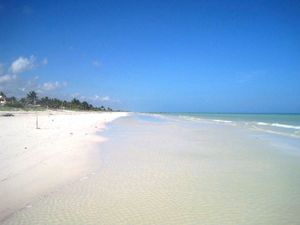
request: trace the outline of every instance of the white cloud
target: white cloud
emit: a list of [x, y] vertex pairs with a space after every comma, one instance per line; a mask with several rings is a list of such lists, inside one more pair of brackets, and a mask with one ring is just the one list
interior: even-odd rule
[[14, 75], [7, 74], [6, 75], [0, 76], [0, 84], [3, 83], [5, 83], [13, 81], [17, 79], [17, 76], [13, 74]]
[[108, 96], [99, 96], [101, 95], [87, 96], [82, 95], [79, 93], [75, 93], [71, 95], [71, 98], [76, 98], [82, 101], [86, 101], [90, 102], [94, 104], [105, 102], [109, 102], [107, 101], [113, 102], [113, 100]]
[[24, 57], [20, 57], [11, 64], [10, 71], [15, 74], [22, 73], [22, 72], [30, 70], [35, 67], [35, 63], [36, 59], [34, 56], [32, 56], [28, 58]]
[[[37, 76], [29, 78], [25, 78], [18, 74], [31, 69], [38, 65], [34, 56], [28, 58], [24, 57], [19, 57], [18, 59], [11, 63], [11, 65], [7, 71], [5, 71], [4, 65], [0, 63], [0, 90], [10, 96], [20, 97], [24, 97], [24, 94], [30, 91], [34, 90], [39, 93], [44, 94], [49, 94], [53, 95], [58, 94], [54, 90], [58, 91], [58, 89], [61, 89], [67, 86], [67, 82], [61, 82], [57, 81], [53, 82], [45, 82], [43, 83], [39, 82], [39, 77]], [[38, 64], [47, 64], [48, 62], [47, 57]]]
[[95, 60], [92, 62], [93, 66], [98, 67], [102, 66], [102, 63], [100, 61], [96, 60]]
[[110, 97], [109, 96], [105, 96], [100, 99], [103, 101], [109, 101], [110, 99]]
[[20, 97], [24, 96], [24, 91], [25, 93], [32, 90], [36, 90], [37, 86], [37, 78], [27, 79], [23, 79], [18, 76], [19, 75], [13, 74], [7, 74], [3, 76], [0, 76], [0, 90], [4, 92], [4, 93], [8, 95], [12, 95], [16, 97]]
[[43, 83], [40, 87], [41, 91], [51, 91], [59, 89], [64, 87], [67, 86], [66, 82], [60, 82], [56, 81], [54, 82], [47, 82]]
[[103, 96], [95, 95], [93, 99], [95, 101], [99, 101], [103, 102], [106, 101], [110, 101], [111, 100], [109, 96]]
[[[95, 106], [102, 106], [102, 105], [111, 107], [115, 108], [119, 108], [120, 101], [115, 99], [112, 99], [111, 97], [103, 95], [104, 96], [98, 95], [83, 95], [77, 92], [73, 93], [73, 94], [65, 96], [65, 99], [69, 99], [70, 100], [74, 98], [75, 98], [81, 101], [86, 101], [90, 104], [94, 105]], [[61, 98], [61, 95], [60, 96]]]
[[49, 94], [56, 94], [56, 91], [58, 91], [63, 88], [67, 86], [67, 82], [49, 82], [41, 83], [39, 82], [39, 78], [38, 76], [30, 78], [25, 79], [15, 74], [6, 74], [8, 75], [0, 76], [0, 90], [10, 96], [20, 97], [24, 97], [25, 94], [30, 91], [34, 90], [39, 93], [44, 95]]

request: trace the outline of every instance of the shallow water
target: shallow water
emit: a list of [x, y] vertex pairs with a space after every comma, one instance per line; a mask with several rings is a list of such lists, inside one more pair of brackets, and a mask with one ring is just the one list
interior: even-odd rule
[[270, 133], [282, 135], [293, 137], [300, 138], [300, 114], [241, 114], [229, 113], [225, 114], [219, 113], [160, 113], [159, 115], [163, 116], [165, 115], [179, 118], [192, 121], [205, 121], [207, 122], [229, 124], [235, 126], [245, 126], [254, 129]]
[[77, 181], [41, 198], [24, 209], [19, 211], [2, 224], [126, 224], [130, 225], [139, 224], [196, 224], [215, 225], [226, 224], [281, 225], [300, 224], [300, 154], [300, 141], [296, 138], [267, 133], [241, 126], [234, 126], [224, 123], [207, 123], [207, 121], [191, 121], [180, 118], [145, 115], [134, 115], [130, 117], [120, 119], [113, 123], [105, 133], [109, 140], [100, 146], [98, 162], [100, 166], [98, 170], [83, 177]]

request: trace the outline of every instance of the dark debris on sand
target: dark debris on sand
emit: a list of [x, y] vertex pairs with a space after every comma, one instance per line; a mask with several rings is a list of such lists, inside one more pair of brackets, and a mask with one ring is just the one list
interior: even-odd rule
[[1, 116], [6, 117], [14, 117], [14, 114], [10, 113], [4, 113], [6, 114], [2, 114]]

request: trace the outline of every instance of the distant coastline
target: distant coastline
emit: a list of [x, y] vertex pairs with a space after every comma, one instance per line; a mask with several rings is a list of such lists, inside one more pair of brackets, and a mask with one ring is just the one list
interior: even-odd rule
[[70, 110], [93, 111], [114, 111], [110, 107], [106, 107], [102, 106], [98, 107], [91, 104], [86, 101], [80, 101], [79, 99], [73, 98], [71, 101], [58, 99], [59, 98], [50, 98], [46, 96], [39, 98], [37, 92], [31, 91], [27, 93], [26, 97], [17, 98], [14, 96], [8, 96], [1, 91], [0, 94], [0, 110], [20, 110], [18, 109], [25, 110], [44, 110], [53, 109]]

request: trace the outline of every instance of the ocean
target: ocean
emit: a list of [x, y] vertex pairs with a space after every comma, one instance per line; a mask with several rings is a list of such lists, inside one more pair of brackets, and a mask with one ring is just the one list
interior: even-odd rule
[[288, 135], [300, 138], [300, 114], [251, 114], [223, 113], [160, 113], [156, 115], [165, 115], [177, 117], [188, 120], [201, 121], [213, 122], [220, 123], [225, 123], [230, 124], [234, 126], [246, 126], [250, 128], [255, 129], [261, 130], [266, 132], [277, 133], [283, 135]]

